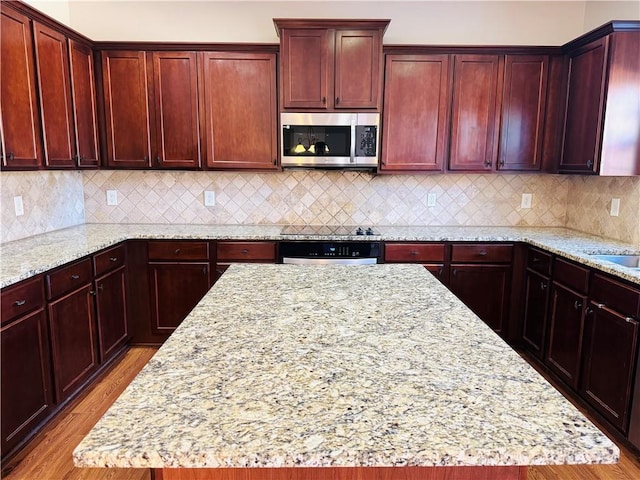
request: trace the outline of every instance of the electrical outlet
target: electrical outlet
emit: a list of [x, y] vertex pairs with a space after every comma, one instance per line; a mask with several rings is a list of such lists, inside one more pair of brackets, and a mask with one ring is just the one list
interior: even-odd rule
[[205, 191], [204, 194], [204, 205], [207, 206], [215, 206], [215, 192], [213, 191]]
[[22, 196], [15, 196], [14, 199], [15, 214], [16, 216], [20, 216], [24, 215], [24, 208]]
[[107, 193], [107, 205], [111, 206], [115, 206], [118, 205], [118, 195], [117, 190], [107, 190], [106, 195]]
[[523, 193], [522, 195], [521, 204], [521, 208], [524, 209], [528, 209], [532, 208], [532, 194], [530, 193]]
[[620, 204], [620, 199], [618, 198], [612, 198], [611, 203], [610, 212], [610, 216], [614, 216], [615, 217], [619, 216]]
[[427, 197], [427, 206], [430, 207], [435, 207], [436, 205], [436, 200], [437, 198], [436, 193], [429, 193]]

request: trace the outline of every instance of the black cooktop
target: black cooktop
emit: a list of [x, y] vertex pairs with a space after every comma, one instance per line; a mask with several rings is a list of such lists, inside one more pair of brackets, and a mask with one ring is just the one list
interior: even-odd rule
[[326, 235], [345, 236], [349, 236], [358, 235], [367, 236], [378, 235], [371, 227], [363, 226], [355, 226], [349, 225], [345, 226], [325, 225], [288, 225], [283, 228], [281, 235], [313, 235], [322, 236]]

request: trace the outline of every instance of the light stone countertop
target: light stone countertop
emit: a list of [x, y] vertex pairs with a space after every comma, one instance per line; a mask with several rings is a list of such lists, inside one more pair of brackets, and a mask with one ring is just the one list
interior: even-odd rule
[[[281, 235], [283, 225], [166, 225], [144, 224], [85, 224], [6, 243], [0, 244], [0, 289], [19, 281], [96, 252], [102, 249], [128, 239], [213, 239], [282, 240], [307, 240], [310, 236], [298, 235]], [[435, 227], [381, 226], [376, 228], [380, 235], [370, 236], [322, 236], [320, 240], [443, 241], [494, 241], [525, 242], [601, 270], [640, 285], [640, 271], [595, 259], [588, 254], [601, 253], [640, 253], [639, 246], [590, 235], [563, 228], [497, 227]]]
[[618, 460], [619, 449], [500, 338], [420, 265], [314, 266], [236, 264], [230, 267], [74, 451], [74, 463], [82, 467], [208, 468], [219, 467], [533, 465], [550, 464], [611, 463]]

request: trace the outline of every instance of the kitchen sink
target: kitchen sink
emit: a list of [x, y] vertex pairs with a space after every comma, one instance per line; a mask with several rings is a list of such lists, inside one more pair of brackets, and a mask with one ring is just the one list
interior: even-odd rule
[[630, 268], [640, 269], [640, 255], [591, 255], [592, 258], [604, 261], [613, 263]]

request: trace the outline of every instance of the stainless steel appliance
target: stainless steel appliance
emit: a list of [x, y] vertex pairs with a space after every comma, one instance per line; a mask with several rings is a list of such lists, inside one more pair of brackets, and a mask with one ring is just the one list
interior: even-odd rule
[[328, 168], [375, 169], [378, 164], [379, 138], [379, 113], [281, 113], [281, 163], [283, 167]]
[[283, 241], [279, 247], [280, 263], [288, 264], [309, 265], [366, 265], [379, 263], [381, 248], [380, 242], [374, 242], [340, 241], [336, 242], [330, 241]]

